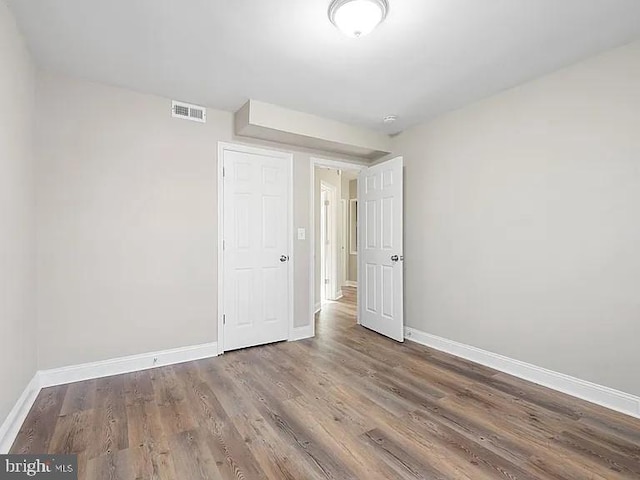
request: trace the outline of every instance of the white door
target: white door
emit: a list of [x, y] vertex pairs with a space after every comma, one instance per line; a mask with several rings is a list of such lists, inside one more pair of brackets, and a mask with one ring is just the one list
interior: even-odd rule
[[290, 159], [277, 154], [270, 155], [223, 149], [224, 180], [223, 185], [223, 263], [223, 312], [224, 318], [223, 347], [225, 351], [284, 340], [288, 339], [290, 297], [289, 282], [289, 211], [290, 207], [289, 184], [291, 164]]
[[404, 341], [403, 300], [403, 158], [399, 157], [366, 169], [360, 175], [358, 183], [359, 274], [360, 320], [361, 325], [400, 342]]

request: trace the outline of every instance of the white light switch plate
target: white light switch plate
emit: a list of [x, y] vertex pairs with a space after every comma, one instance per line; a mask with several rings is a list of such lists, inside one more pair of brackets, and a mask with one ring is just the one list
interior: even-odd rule
[[298, 240], [305, 240], [306, 238], [306, 232], [305, 228], [298, 228], [298, 236], [297, 234]]

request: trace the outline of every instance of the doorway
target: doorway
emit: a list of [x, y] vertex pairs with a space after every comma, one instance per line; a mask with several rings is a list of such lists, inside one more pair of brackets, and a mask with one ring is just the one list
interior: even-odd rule
[[312, 202], [312, 227], [311, 237], [312, 243], [311, 268], [312, 276], [311, 287], [312, 309], [311, 315], [314, 321], [317, 313], [341, 300], [345, 295], [354, 300], [357, 296], [358, 277], [357, 270], [357, 215], [354, 210], [357, 206], [358, 176], [363, 167], [353, 164], [316, 159], [312, 159], [311, 168]]
[[[338, 210], [340, 217], [338, 224], [342, 226], [342, 235], [338, 234], [339, 253], [335, 262], [340, 266], [336, 275], [341, 290], [335, 298], [339, 298], [346, 292], [351, 298], [356, 297], [357, 313], [357, 324], [400, 342], [404, 340], [403, 290], [404, 286], [403, 261], [403, 157], [398, 157], [365, 167], [348, 163], [311, 158], [311, 217], [312, 221], [310, 267], [310, 321], [315, 335], [316, 314], [322, 315], [323, 303], [322, 289], [325, 283], [322, 266], [326, 261], [322, 253], [322, 193], [321, 182], [332, 178], [335, 185], [340, 185], [338, 198], [348, 191], [351, 198], [340, 198], [341, 206]], [[343, 188], [348, 174], [353, 176], [348, 184], [353, 186]], [[340, 183], [335, 179], [341, 177]], [[348, 248], [348, 256], [344, 250]]]

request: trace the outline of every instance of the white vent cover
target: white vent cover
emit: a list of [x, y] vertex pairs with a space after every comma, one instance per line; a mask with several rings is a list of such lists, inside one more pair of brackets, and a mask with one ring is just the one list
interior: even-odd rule
[[197, 122], [206, 123], [206, 108], [204, 107], [194, 105], [176, 101], [172, 101], [172, 117], [180, 118]]

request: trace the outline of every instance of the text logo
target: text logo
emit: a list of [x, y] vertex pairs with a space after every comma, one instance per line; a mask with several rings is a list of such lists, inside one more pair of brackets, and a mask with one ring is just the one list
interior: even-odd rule
[[61, 480], [77, 480], [77, 455], [0, 455], [0, 480], [34, 479]]

